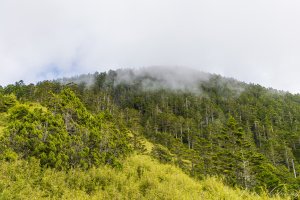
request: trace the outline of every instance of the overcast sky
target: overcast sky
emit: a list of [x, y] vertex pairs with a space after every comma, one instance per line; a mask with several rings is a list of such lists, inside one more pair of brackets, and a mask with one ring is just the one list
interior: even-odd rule
[[235, 78], [243, 81], [258, 83], [268, 87], [296, 92], [300, 92], [300, 2], [296, 0], [25, 0], [0, 0], [0, 84], [5, 85], [22, 79], [27, 83], [59, 77], [126, 67], [141, 67], [157, 65], [190, 67]]

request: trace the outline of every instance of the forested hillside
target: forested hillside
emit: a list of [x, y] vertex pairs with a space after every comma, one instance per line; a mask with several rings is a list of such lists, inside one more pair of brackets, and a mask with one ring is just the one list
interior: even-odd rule
[[271, 197], [278, 198], [298, 198], [300, 187], [300, 96], [252, 84], [248, 84], [216, 75], [194, 72], [174, 72], [166, 70], [151, 69], [137, 72], [133, 70], [120, 70], [84, 75], [52, 81], [46, 81], [28, 85], [21, 81], [0, 88], [0, 166], [1, 170], [0, 191], [2, 199], [30, 198], [31, 189], [37, 198], [71, 199], [75, 197], [85, 199], [94, 198], [137, 199], [255, 199]]

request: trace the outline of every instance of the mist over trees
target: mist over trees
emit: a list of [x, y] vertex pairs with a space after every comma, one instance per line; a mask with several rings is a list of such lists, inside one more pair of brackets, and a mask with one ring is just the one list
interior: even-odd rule
[[[209, 177], [214, 176], [221, 178], [228, 186], [240, 188], [261, 193], [278, 194], [293, 194], [300, 189], [300, 96], [252, 84], [246, 84], [236, 80], [202, 72], [172, 69], [146, 68], [137, 70], [120, 70], [84, 75], [52, 81], [45, 81], [27, 85], [22, 81], [0, 88], [0, 133], [1, 137], [0, 154], [1, 162], [13, 162], [20, 159], [27, 161], [37, 158], [40, 167], [64, 171], [68, 171], [77, 168], [84, 170], [106, 166], [122, 169], [124, 160], [134, 154], [151, 156], [161, 163], [178, 167], [195, 180], [205, 180]], [[135, 172], [141, 177], [144, 169], [141, 168]]]

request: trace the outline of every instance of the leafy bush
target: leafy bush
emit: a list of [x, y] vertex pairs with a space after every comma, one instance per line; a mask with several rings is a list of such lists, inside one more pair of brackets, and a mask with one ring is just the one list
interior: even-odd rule
[[116, 166], [120, 165], [119, 159], [131, 151], [130, 139], [127, 133], [119, 130], [115, 124], [107, 119], [106, 114], [102, 115], [94, 115], [88, 112], [84, 106], [71, 90], [64, 90], [58, 95], [53, 95], [53, 99], [48, 103], [52, 106], [48, 109], [37, 104], [35, 105], [17, 104], [9, 110], [9, 122], [5, 133], [1, 140], [2, 144], [0, 150], [4, 159], [11, 159], [11, 155], [7, 153], [7, 149], [18, 154], [20, 158], [26, 159], [33, 157], [40, 159], [41, 165], [59, 169], [66, 169], [79, 166], [84, 168], [88, 168], [105, 164]]

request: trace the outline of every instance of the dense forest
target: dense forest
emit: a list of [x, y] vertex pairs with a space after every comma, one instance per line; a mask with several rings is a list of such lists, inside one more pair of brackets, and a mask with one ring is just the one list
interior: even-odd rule
[[156, 69], [135, 71], [127, 69], [84, 75], [50, 81], [46, 80], [35, 84], [26, 84], [21, 81], [0, 88], [0, 199], [30, 199], [32, 194], [39, 199], [45, 198], [62, 199], [206, 199], [246, 199], [275, 198], [298, 199], [300, 188], [300, 95], [276, 90], [255, 84], [249, 84], [212, 74], [193, 72], [189, 74]]

